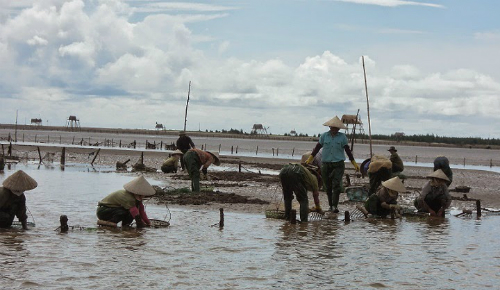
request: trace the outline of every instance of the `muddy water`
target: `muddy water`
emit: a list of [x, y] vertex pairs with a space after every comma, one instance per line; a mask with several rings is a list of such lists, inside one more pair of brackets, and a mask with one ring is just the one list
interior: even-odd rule
[[[479, 220], [471, 218], [461, 219], [449, 215], [443, 220], [408, 218], [398, 220], [354, 221], [348, 224], [338, 219], [294, 225], [277, 220], [265, 219], [263, 215], [245, 214], [226, 212], [224, 230], [212, 226], [219, 221], [219, 212], [189, 210], [179, 207], [167, 207], [148, 204], [147, 211], [151, 218], [171, 218], [170, 228], [121, 231], [95, 229], [95, 207], [98, 200], [133, 178], [130, 174], [117, 174], [106, 168], [92, 170], [84, 166], [67, 166], [63, 172], [57, 167], [18, 164], [0, 175], [0, 182], [18, 169], [22, 169], [39, 181], [39, 187], [27, 193], [28, 206], [37, 226], [25, 232], [15, 228], [0, 231], [0, 263], [2, 267], [0, 278], [2, 288], [100, 289], [119, 288], [164, 289], [335, 289], [495, 289], [500, 282], [500, 236], [498, 216], [486, 216]], [[68, 214], [70, 226], [80, 225], [64, 235], [56, 231], [60, 214]]]

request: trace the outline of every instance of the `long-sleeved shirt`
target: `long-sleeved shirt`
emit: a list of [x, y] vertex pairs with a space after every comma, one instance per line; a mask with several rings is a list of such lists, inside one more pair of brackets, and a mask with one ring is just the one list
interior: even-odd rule
[[0, 211], [6, 212], [12, 216], [15, 215], [20, 221], [27, 220], [26, 207], [26, 198], [24, 193], [19, 196], [15, 195], [8, 189], [4, 187], [0, 187]]
[[202, 167], [205, 169], [207, 168], [215, 161], [212, 155], [209, 153], [205, 151], [198, 149], [194, 148], [196, 149], [192, 149], [188, 150], [191, 151], [196, 152], [201, 162]]
[[150, 222], [145, 211], [144, 206], [141, 201], [136, 199], [133, 193], [129, 192], [124, 189], [120, 189], [110, 194], [103, 199], [98, 203], [99, 206], [114, 207], [121, 207], [125, 209], [130, 211], [131, 215], [135, 218], [139, 214], [144, 223], [150, 224]]
[[392, 153], [391, 152], [390, 160], [392, 163], [392, 171], [395, 172], [401, 172], [405, 169], [404, 168], [403, 162], [399, 156], [396, 152]]
[[286, 165], [281, 169], [280, 174], [285, 174], [288, 172], [292, 172], [300, 174], [301, 178], [304, 182], [304, 185], [306, 189], [313, 192], [317, 192], [319, 190], [317, 178], [306, 168], [300, 164], [295, 163], [291, 163]]
[[175, 157], [173, 156], [171, 157], [170, 157], [163, 162], [162, 166], [172, 166], [176, 168], [178, 167], [179, 157]]
[[435, 211], [437, 211], [442, 207], [446, 209], [450, 206], [452, 200], [448, 190], [448, 187], [444, 184], [440, 186], [432, 186], [430, 181], [425, 184], [419, 197], [419, 199], [425, 201], [427, 205]]

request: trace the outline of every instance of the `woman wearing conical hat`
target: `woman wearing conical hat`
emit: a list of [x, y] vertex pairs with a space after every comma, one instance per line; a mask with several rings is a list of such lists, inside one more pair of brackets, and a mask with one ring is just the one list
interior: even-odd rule
[[123, 188], [112, 193], [107, 196], [98, 203], [98, 207], [96, 212], [98, 219], [98, 224], [105, 225], [111, 225], [116, 226], [117, 223], [122, 222], [122, 226], [129, 226], [135, 219], [137, 227], [149, 226], [150, 222], [145, 210], [142, 200], [146, 197], [152, 196], [157, 192], [142, 175], [123, 185]]
[[451, 197], [448, 190], [446, 183], [450, 181], [444, 172], [440, 168], [427, 176], [430, 180], [425, 184], [419, 197], [415, 198], [414, 205], [419, 212], [428, 212], [431, 216], [435, 216], [444, 217], [445, 211], [451, 204]]
[[178, 149], [173, 152], [169, 158], [164, 161], [161, 167], [162, 172], [167, 173], [177, 173], [177, 172], [179, 161], [182, 157], [183, 156], [183, 152]]
[[404, 185], [399, 177], [394, 177], [381, 183], [381, 185], [375, 194], [372, 194], [364, 204], [364, 210], [358, 207], [367, 217], [367, 213], [378, 216], [384, 217], [392, 213], [390, 212], [401, 209], [399, 205], [397, 205], [397, 201], [399, 193], [405, 192], [406, 190]]
[[27, 229], [26, 198], [23, 191], [25, 191], [33, 189], [37, 187], [37, 182], [22, 170], [19, 170], [3, 181], [3, 187], [0, 187], [0, 228], [7, 228], [11, 226], [15, 217], [21, 222], [23, 229]]

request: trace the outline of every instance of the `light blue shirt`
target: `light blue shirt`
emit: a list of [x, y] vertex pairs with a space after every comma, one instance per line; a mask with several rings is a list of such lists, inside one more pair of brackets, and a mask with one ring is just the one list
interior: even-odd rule
[[330, 131], [323, 133], [320, 137], [319, 142], [322, 146], [323, 150], [322, 155], [322, 162], [335, 162], [344, 161], [346, 158], [344, 151], [344, 146], [349, 144], [346, 136], [344, 133], [338, 132], [333, 137], [330, 132]]

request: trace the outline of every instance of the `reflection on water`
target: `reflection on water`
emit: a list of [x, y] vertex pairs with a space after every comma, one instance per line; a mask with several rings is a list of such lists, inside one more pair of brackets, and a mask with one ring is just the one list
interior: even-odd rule
[[[1, 281], [3, 288], [46, 288], [99, 289], [114, 288], [169, 289], [284, 289], [365, 289], [378, 288], [401, 289], [473, 289], [496, 288], [500, 280], [500, 252], [498, 216], [487, 216], [480, 220], [456, 218], [450, 215], [444, 219], [405, 218], [401, 220], [380, 220], [345, 222], [338, 220], [329, 220], [293, 225], [277, 220], [265, 219], [263, 215], [242, 214], [226, 212], [224, 230], [210, 226], [218, 222], [219, 212], [172, 208], [171, 228], [121, 230], [95, 229], [95, 207], [98, 200], [133, 178], [130, 174], [118, 174], [99, 167], [94, 171], [82, 166], [67, 166], [65, 170], [18, 164], [5, 174], [0, 175], [0, 182], [17, 169], [23, 169], [38, 181], [40, 187], [26, 193], [29, 208], [37, 224], [27, 232], [16, 229], [0, 229], [0, 262], [2, 266]], [[61, 213], [68, 215], [70, 225], [78, 224], [88, 228], [61, 234], [56, 231]], [[151, 217], [162, 219], [166, 213], [165, 207], [149, 204], [146, 209]]]

